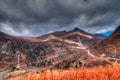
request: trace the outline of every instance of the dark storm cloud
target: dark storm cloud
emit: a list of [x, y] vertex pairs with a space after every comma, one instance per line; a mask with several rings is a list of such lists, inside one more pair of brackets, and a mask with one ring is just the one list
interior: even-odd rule
[[98, 32], [104, 31], [103, 28], [107, 29], [105, 30], [114, 29], [113, 26], [115, 26], [119, 24], [120, 22], [120, 5], [119, 7], [120, 0], [0, 0], [0, 30], [8, 33], [16, 35], [33, 36], [41, 35], [46, 33], [58, 30], [68, 29], [69, 30], [74, 28], [75, 27], [80, 27], [80, 28], [85, 30], [88, 31], [90, 30], [92, 32], [100, 30], [102, 30]]

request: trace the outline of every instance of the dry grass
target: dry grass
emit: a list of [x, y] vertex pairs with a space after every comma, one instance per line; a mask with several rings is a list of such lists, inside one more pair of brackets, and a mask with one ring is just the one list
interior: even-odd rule
[[47, 70], [43, 72], [41, 72], [41, 71], [37, 73], [31, 73], [33, 72], [28, 73], [26, 77], [22, 78], [24, 77], [18, 77], [20, 78], [16, 77], [11, 79], [12, 80], [120, 80], [120, 64], [113, 64], [112, 66], [104, 67], [106, 68], [101, 67], [97, 67], [92, 69], [84, 68], [75, 69], [61, 70], [52, 70], [54, 71]]

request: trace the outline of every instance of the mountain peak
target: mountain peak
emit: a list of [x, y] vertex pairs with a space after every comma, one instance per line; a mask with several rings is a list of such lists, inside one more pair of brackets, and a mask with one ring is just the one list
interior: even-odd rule
[[80, 32], [84, 33], [86, 32], [82, 30], [77, 27], [74, 28], [74, 29], [69, 32]]
[[6, 33], [0, 31], [0, 36], [6, 36], [8, 34], [4, 34]]
[[112, 36], [120, 35], [120, 24], [111, 35]]
[[16, 37], [11, 35], [10, 35], [1, 31], [0, 32], [0, 37], [2, 38], [6, 38], [11, 39]]
[[120, 25], [116, 28], [115, 32], [119, 32], [118, 31], [120, 32]]
[[94, 36], [90, 33], [88, 33], [83, 30], [79, 29], [81, 28], [75, 27], [74, 30], [69, 31], [68, 33], [72, 33], [76, 32], [83, 33], [84, 34]]
[[75, 26], [74, 31], [80, 31], [80, 30], [77, 26], [76, 28]]

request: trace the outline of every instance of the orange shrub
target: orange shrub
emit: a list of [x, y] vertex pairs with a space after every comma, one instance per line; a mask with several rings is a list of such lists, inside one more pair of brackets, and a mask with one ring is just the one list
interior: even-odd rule
[[[26, 78], [20, 78], [19, 80], [116, 80], [120, 80], [120, 64], [113, 64], [112, 66], [108, 66], [103, 68], [104, 67], [98, 67], [90, 69], [86, 68], [71, 69], [65, 70], [52, 70], [54, 71], [47, 70], [43, 72], [40, 71], [39, 73], [34, 73], [30, 72]], [[19, 79], [15, 78], [13, 79], [11, 80], [17, 80]]]

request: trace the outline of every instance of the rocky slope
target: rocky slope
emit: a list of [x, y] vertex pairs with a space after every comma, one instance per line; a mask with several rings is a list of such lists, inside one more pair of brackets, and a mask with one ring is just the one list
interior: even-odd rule
[[[1, 32], [0, 35], [0, 68], [4, 68], [10, 66], [14, 66], [18, 64], [18, 58], [21, 65], [33, 66], [50, 68], [57, 67], [67, 67], [72, 66], [77, 67], [82, 66], [83, 63], [89, 62], [92, 57], [89, 55], [88, 55], [86, 51], [82, 49], [83, 47], [80, 43], [80, 40], [82, 44], [83, 42], [84, 47], [88, 47], [89, 46], [94, 44], [102, 38], [99, 38], [83, 31], [77, 28], [73, 29], [75, 30], [69, 31], [70, 32], [64, 31], [56, 32], [41, 36], [42, 37], [30, 38], [24, 38], [14, 37]], [[18, 56], [19, 54], [19, 58]]]
[[100, 56], [104, 54], [104, 56], [116, 58], [120, 58], [120, 26], [118, 26], [114, 32], [109, 36], [111, 37], [108, 37], [98, 43], [94, 46], [91, 48], [94, 50], [92, 50], [94, 54], [97, 54], [95, 55]]

